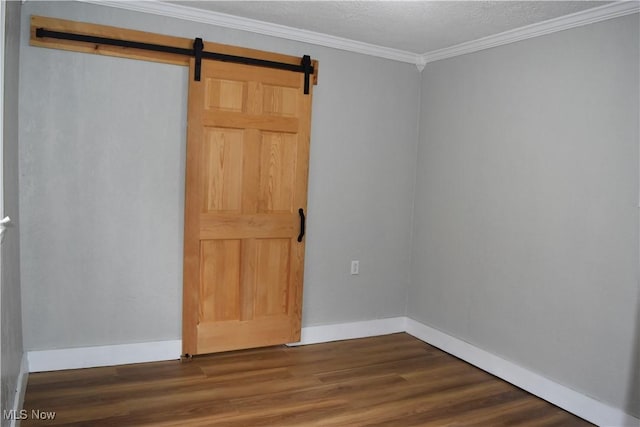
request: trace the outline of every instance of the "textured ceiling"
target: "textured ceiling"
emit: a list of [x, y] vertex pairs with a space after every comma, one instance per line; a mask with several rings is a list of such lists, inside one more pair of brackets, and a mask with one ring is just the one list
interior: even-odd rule
[[610, 3], [597, 1], [173, 1], [180, 5], [254, 19], [331, 35], [419, 54], [430, 52], [528, 25]]

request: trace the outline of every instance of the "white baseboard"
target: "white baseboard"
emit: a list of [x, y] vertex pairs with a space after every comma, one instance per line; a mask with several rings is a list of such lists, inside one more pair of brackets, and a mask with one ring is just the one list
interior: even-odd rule
[[[307, 327], [302, 328], [301, 342], [290, 344], [290, 346], [304, 345], [404, 332], [459, 358], [595, 424], [602, 426], [640, 426], [640, 419], [553, 381], [538, 374], [436, 329], [406, 317], [397, 317], [384, 319]], [[181, 340], [157, 342], [28, 352], [28, 371], [33, 372], [93, 367], [178, 359], [181, 353]], [[27, 388], [25, 379], [23, 389]]]
[[[38, 372], [85, 368], [157, 361], [179, 359], [181, 354], [181, 340], [167, 341], [74, 348], [37, 351], [28, 351], [28, 359], [30, 372]], [[330, 325], [314, 326], [302, 328], [302, 338], [300, 342], [288, 345], [294, 346], [358, 338], [404, 332], [405, 328], [405, 317], [390, 318]]]
[[[166, 360], [179, 359], [182, 351], [182, 341], [178, 340], [128, 344], [123, 344], [88, 347], [66, 348], [54, 350], [28, 351], [29, 372], [58, 371], [68, 369], [93, 368], [103, 366], [125, 365], [132, 363], [155, 362]], [[361, 322], [343, 323], [337, 325], [313, 326], [302, 328], [302, 341], [290, 345], [303, 345], [388, 334], [404, 331], [405, 317], [395, 317], [390, 319], [370, 320]]]
[[604, 426], [640, 426], [640, 420], [624, 412], [553, 381], [538, 374], [470, 344], [412, 319], [406, 318], [406, 332], [419, 339], [525, 390], [549, 402], [597, 425]]
[[181, 354], [181, 340], [166, 341], [89, 347], [36, 351], [28, 351], [28, 359], [30, 372], [37, 372], [84, 368], [148, 362], [179, 359]]
[[391, 318], [327, 325], [303, 327], [300, 341], [296, 343], [286, 344], [289, 346], [297, 346], [351, 339], [368, 337], [396, 333], [405, 331], [405, 317]]
[[[23, 353], [19, 374], [17, 379], [16, 388], [16, 392], [14, 398], [14, 402], [13, 409], [15, 414], [18, 414], [23, 408], [26, 390], [27, 386], [29, 369], [27, 353]], [[20, 427], [20, 420], [15, 418], [11, 422], [10, 427]]]

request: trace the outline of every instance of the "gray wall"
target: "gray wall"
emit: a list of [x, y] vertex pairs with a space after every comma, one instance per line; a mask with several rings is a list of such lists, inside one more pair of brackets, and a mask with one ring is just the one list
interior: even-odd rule
[[[187, 68], [32, 47], [28, 46], [28, 18], [33, 14], [118, 26], [193, 38], [198, 35], [207, 40], [296, 55], [309, 54], [320, 61], [320, 81], [314, 90], [303, 323], [308, 326], [404, 315], [410, 258], [409, 238], [417, 132], [416, 126], [420, 75], [413, 65], [221, 28], [87, 4], [30, 2], [23, 5], [20, 159], [21, 174], [22, 272], [25, 347], [30, 350], [174, 339], [180, 339], [181, 307], [183, 203]], [[350, 259], [360, 259], [360, 276], [349, 276]]]
[[640, 416], [638, 388], [638, 212], [639, 45], [637, 14], [429, 64], [423, 72], [412, 269], [407, 315], [590, 396]]
[[[1, 311], [1, 372], [0, 411], [13, 408], [15, 393], [23, 355], [20, 276], [19, 218], [18, 195], [18, 99], [20, 16], [21, 2], [7, 2], [6, 9], [5, 45], [3, 47], [5, 70], [4, 92], [3, 158], [4, 214], [10, 216], [13, 222], [5, 232], [4, 239], [1, 246], [1, 288], [0, 293]], [[2, 418], [2, 426], [9, 425], [9, 420]]]

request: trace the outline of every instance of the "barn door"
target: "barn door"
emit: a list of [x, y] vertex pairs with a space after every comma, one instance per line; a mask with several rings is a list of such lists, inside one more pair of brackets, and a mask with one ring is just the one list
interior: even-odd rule
[[[183, 353], [191, 355], [296, 342], [300, 339], [304, 251], [304, 217], [306, 209], [311, 103], [311, 93], [304, 95], [304, 74], [287, 71], [214, 61], [202, 60], [201, 81], [190, 81], [189, 91], [185, 210], [183, 319]], [[190, 76], [194, 76], [194, 63], [192, 59]]]

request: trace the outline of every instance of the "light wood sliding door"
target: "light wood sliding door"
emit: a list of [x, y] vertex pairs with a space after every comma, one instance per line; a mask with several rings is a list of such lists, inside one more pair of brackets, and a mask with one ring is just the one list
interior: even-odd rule
[[[189, 93], [184, 252], [183, 351], [191, 355], [296, 342], [300, 339], [304, 252], [304, 238], [300, 238], [306, 207], [312, 85], [304, 95], [304, 74], [295, 72], [206, 60], [202, 60], [201, 81], [190, 81]], [[194, 75], [194, 63], [192, 59], [190, 77]]]

